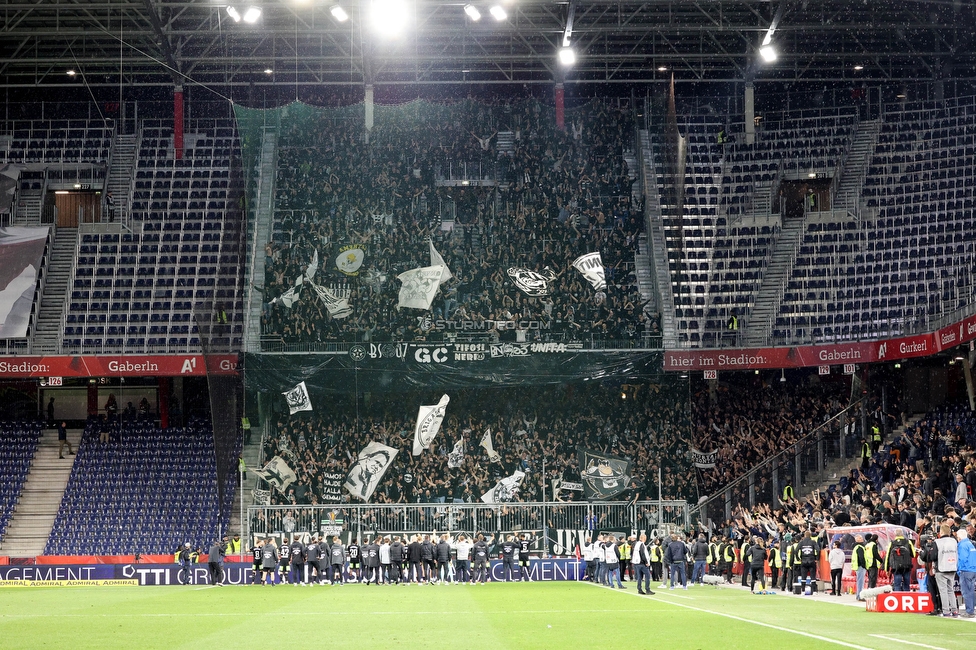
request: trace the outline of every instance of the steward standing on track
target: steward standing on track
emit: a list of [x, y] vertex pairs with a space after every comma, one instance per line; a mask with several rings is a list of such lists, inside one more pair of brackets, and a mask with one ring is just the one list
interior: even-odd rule
[[774, 539], [769, 550], [769, 563], [771, 571], [771, 577], [770, 584], [772, 589], [775, 589], [779, 582], [780, 571], [783, 566], [784, 559], [780, 549], [780, 542]]
[[863, 537], [859, 534], [855, 536], [855, 545], [852, 550], [851, 565], [856, 577], [856, 586], [855, 595], [857, 601], [862, 601], [861, 593], [865, 587], [865, 578], [867, 571], [866, 567], [867, 555]]
[[751, 546], [751, 535], [745, 535], [739, 550], [739, 558], [742, 565], [741, 586], [747, 587], [750, 570], [748, 555], [748, 551]]
[[873, 534], [867, 534], [865, 548], [865, 566], [868, 572], [868, 587], [872, 589], [877, 588], [878, 573], [881, 563], [881, 559], [877, 543], [877, 536]]
[[733, 572], [735, 561], [735, 551], [734, 546], [729, 538], [723, 538], [720, 548], [720, 573], [724, 574], [726, 578], [726, 582], [730, 584], [733, 582]]
[[651, 575], [652, 581], [657, 582], [662, 580], [663, 572], [662, 570], [663, 556], [662, 544], [660, 538], [656, 538], [654, 542], [649, 548]]

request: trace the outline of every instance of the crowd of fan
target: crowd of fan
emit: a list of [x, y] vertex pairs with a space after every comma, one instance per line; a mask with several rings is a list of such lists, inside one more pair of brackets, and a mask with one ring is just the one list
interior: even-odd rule
[[[418, 456], [411, 455], [417, 406], [437, 402], [438, 395], [375, 394], [357, 410], [354, 403], [307, 415], [278, 416], [274, 434], [265, 442], [265, 458], [280, 455], [291, 462], [298, 478], [286, 495], [275, 493], [274, 503], [299, 505], [337, 502], [336, 496], [327, 489], [326, 475], [345, 475], [362, 447], [375, 440], [399, 449], [394, 465], [389, 469], [370, 501], [377, 503], [476, 503], [497, 481], [517, 470], [527, 473], [516, 499], [523, 501], [542, 501], [544, 485], [548, 500], [553, 501], [552, 480], [579, 482], [577, 446], [633, 458], [638, 487], [619, 497], [631, 499], [656, 498], [658, 463], [662, 463], [663, 498], [688, 498], [693, 490], [686, 464], [687, 424], [681, 394], [645, 384], [638, 387], [611, 387], [584, 385], [531, 389], [462, 390], [452, 393], [447, 415], [431, 447]], [[465, 458], [459, 468], [448, 468], [448, 454], [460, 438], [464, 440]], [[501, 462], [492, 463], [479, 443], [488, 428]], [[555, 498], [565, 501], [583, 499], [580, 492], [562, 490]], [[343, 489], [338, 499], [349, 501], [348, 493]], [[544, 457], [546, 476], [541, 471]]]
[[[276, 183], [276, 216], [281, 232], [266, 248], [264, 332], [288, 343], [340, 340], [430, 340], [440, 334], [422, 326], [423, 313], [397, 309], [398, 273], [430, 263], [428, 238], [436, 245], [455, 278], [442, 286], [429, 315], [447, 321], [535, 321], [550, 325], [540, 329], [575, 339], [594, 337], [635, 342], [658, 329], [657, 315], [645, 313], [645, 302], [638, 289], [632, 261], [643, 224], [642, 207], [632, 203], [632, 180], [622, 154], [633, 133], [630, 112], [593, 102], [569, 117], [566, 130], [557, 129], [552, 111], [535, 102], [487, 104], [468, 102], [444, 106], [418, 102], [399, 107], [376, 107], [375, 127], [366, 132], [361, 106], [330, 110], [292, 106], [284, 116]], [[310, 291], [290, 308], [270, 302], [291, 287], [317, 251], [322, 261], [316, 281], [348, 296], [354, 314], [336, 321]], [[547, 266], [557, 275], [549, 297], [529, 297], [517, 289], [505, 271], [514, 266], [542, 272]], [[595, 292], [571, 264], [579, 255], [600, 250], [607, 277], [607, 289]], [[342, 244], [365, 244], [367, 254], [357, 277], [347, 277], [334, 271], [333, 254]], [[465, 163], [470, 185], [438, 186], [438, 179], [455, 177]], [[497, 132], [512, 132], [512, 150], [497, 151]], [[498, 179], [498, 186], [478, 186], [482, 179]]]
[[[769, 377], [761, 375], [743, 375], [734, 383], [724, 383], [711, 389], [703, 386], [692, 401], [693, 440], [697, 449], [706, 452], [717, 451], [715, 468], [699, 470], [699, 487], [702, 494], [711, 494], [722, 488], [728, 481], [741, 477], [752, 467], [789, 447], [848, 406], [842, 399], [849, 390], [846, 382], [826, 384], [819, 382], [798, 385], [791, 382], [768, 381]], [[765, 485], [766, 476], [757, 476], [757, 488], [760, 493]]]

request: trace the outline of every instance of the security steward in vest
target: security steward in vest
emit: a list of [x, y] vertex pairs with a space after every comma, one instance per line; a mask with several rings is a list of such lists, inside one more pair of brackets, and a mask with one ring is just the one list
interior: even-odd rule
[[742, 565], [741, 586], [745, 587], [748, 586], [748, 579], [749, 575], [748, 564], [749, 560], [747, 556], [748, 549], [752, 546], [751, 541], [751, 536], [746, 536], [740, 546], [739, 558]]
[[861, 469], [864, 470], [868, 468], [870, 460], [872, 456], [872, 451], [871, 446], [867, 440], [863, 440], [861, 446], [859, 455], [861, 459]]
[[771, 582], [770, 580], [771, 589], [775, 588], [779, 581], [780, 572], [783, 567], [784, 559], [780, 551], [780, 544], [779, 540], [774, 540], [769, 551], [768, 561], [771, 572]]
[[652, 576], [652, 581], [658, 581], [662, 580], [662, 571], [663, 553], [661, 541], [658, 537], [648, 548], [650, 559], [650, 564]]
[[870, 534], [865, 537], [870, 538], [865, 545], [865, 566], [868, 571], [868, 588], [873, 589], [877, 587], [878, 573], [882, 560], [877, 542], [878, 537], [874, 534]]
[[730, 540], [726, 539], [721, 549], [721, 557], [724, 564], [724, 568], [723, 572], [726, 576], [726, 580], [730, 585], [733, 581], [733, 572], [735, 561], [735, 550], [734, 546]]
[[878, 452], [881, 446], [882, 442], [882, 437], [880, 427], [876, 424], [874, 424], [871, 431], [872, 447], [873, 452], [876, 453]]

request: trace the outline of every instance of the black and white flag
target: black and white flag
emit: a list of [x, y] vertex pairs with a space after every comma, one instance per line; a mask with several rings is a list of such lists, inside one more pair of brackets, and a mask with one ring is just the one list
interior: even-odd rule
[[545, 267], [541, 273], [520, 267], [511, 267], [507, 271], [516, 287], [528, 295], [534, 297], [542, 297], [550, 294], [552, 282], [556, 279], [556, 275], [549, 267]]
[[420, 455], [423, 450], [427, 449], [438, 432], [445, 415], [447, 406], [450, 400], [449, 396], [444, 394], [436, 405], [423, 405], [419, 408], [413, 445], [413, 455]]
[[270, 505], [271, 494], [270, 490], [266, 490], [256, 488], [252, 490], [253, 505]]
[[632, 462], [630, 458], [615, 456], [579, 447], [577, 448], [581, 479], [583, 485], [585, 498], [589, 499], [606, 500], [626, 490], [631, 480]]
[[442, 280], [446, 267], [439, 265], [435, 266], [425, 267], [412, 269], [400, 274], [397, 278], [402, 284], [398, 298], [398, 307], [429, 310]]
[[572, 266], [577, 269], [592, 286], [597, 291], [603, 291], [606, 287], [605, 271], [599, 251], [580, 256], [573, 262]]
[[462, 437], [455, 444], [452, 451], [448, 455], [448, 467], [452, 469], [460, 468], [463, 464], [465, 452], [464, 441]]
[[524, 472], [516, 471], [510, 476], [499, 480], [494, 487], [484, 494], [481, 499], [484, 503], [491, 504], [510, 502], [516, 497], [523, 480], [525, 476]]
[[480, 442], [480, 446], [484, 448], [489, 458], [489, 462], [500, 462], [502, 457], [494, 450], [490, 428], [485, 431]]
[[313, 289], [330, 314], [333, 319], [340, 319], [348, 317], [353, 312], [346, 297], [340, 297], [327, 288], [323, 286], [312, 283], [310, 283]]
[[284, 494], [290, 484], [294, 482], [297, 478], [295, 473], [283, 458], [276, 456], [261, 469], [255, 471], [255, 474], [283, 494]]
[[303, 381], [290, 390], [282, 393], [285, 397], [287, 401], [291, 415], [301, 411], [311, 411], [313, 410], [307, 389], [304, 381]]
[[316, 250], [313, 255], [313, 259], [302, 273], [296, 278], [292, 287], [281, 295], [271, 300], [270, 304], [280, 303], [287, 308], [291, 308], [296, 301], [301, 297], [302, 285], [306, 282], [312, 282], [317, 271], [319, 264], [318, 252]]
[[378, 486], [384, 474], [392, 464], [399, 450], [374, 441], [367, 444], [359, 454], [357, 460], [348, 473], [344, 485], [351, 495], [364, 501], [368, 501]]
[[694, 448], [691, 450], [692, 460], [695, 467], [701, 469], [710, 469], [716, 467], [717, 455], [718, 451], [707, 452], [703, 452]]

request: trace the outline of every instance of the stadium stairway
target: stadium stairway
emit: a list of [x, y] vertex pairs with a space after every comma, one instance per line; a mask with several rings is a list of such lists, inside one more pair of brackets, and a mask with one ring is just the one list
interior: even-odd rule
[[246, 290], [248, 295], [245, 340], [246, 351], [255, 352], [261, 351], [260, 339], [261, 335], [261, 313], [263, 303], [271, 298], [264, 298], [263, 291], [265, 272], [265, 248], [271, 236], [273, 220], [278, 133], [274, 128], [264, 128], [260, 158], [256, 165], [257, 169], [248, 171], [257, 173], [253, 202], [255, 214], [248, 219], [249, 229], [253, 223], [253, 231], [248, 233], [252, 243], [247, 251], [248, 261], [248, 269], [246, 273]]
[[873, 155], [881, 128], [881, 120], [863, 121], [859, 127], [849, 150], [841, 172], [841, 177], [833, 201], [833, 208], [854, 211], [857, 206], [866, 175], [869, 163]]
[[[39, 441], [32, 465], [17, 506], [6, 533], [0, 555], [12, 557], [32, 557], [42, 554], [51, 531], [71, 472], [75, 456], [66, 454], [63, 460], [58, 458], [57, 429], [45, 429]], [[81, 439], [82, 429], [69, 429], [67, 433], [69, 441], [76, 452]]]
[[[795, 494], [799, 497], [807, 496], [818, 489], [825, 490], [831, 485], [837, 483], [842, 476], [847, 476], [850, 471], [861, 464], [861, 460], [859, 456], [859, 449], [847, 449], [848, 458], [831, 460], [825, 467], [825, 476], [829, 477], [824, 484], [816, 483], [800, 486], [800, 489], [795, 490]], [[923, 418], [925, 413], [910, 416], [905, 424], [897, 427], [883, 440], [883, 445], [897, 438]]]
[[638, 139], [642, 185], [644, 189], [645, 203], [645, 217], [648, 235], [647, 259], [653, 277], [657, 281], [655, 294], [658, 298], [658, 310], [661, 315], [661, 328], [664, 338], [663, 342], [665, 347], [677, 343], [677, 326], [675, 315], [674, 297], [671, 280], [663, 224], [653, 151], [648, 130], [640, 130]]
[[787, 221], [783, 226], [756, 296], [753, 308], [743, 332], [744, 345], [753, 347], [765, 345], [768, 341], [781, 303], [784, 289], [792, 268], [796, 250], [802, 238], [805, 224], [805, 219], [793, 219]]
[[654, 289], [648, 247], [647, 235], [644, 233], [639, 236], [638, 246], [635, 256], [635, 267], [639, 290], [643, 299], [648, 301], [644, 312], [653, 313], [657, 312], [657, 301]]
[[262, 451], [261, 436], [255, 431], [250, 444], [243, 446], [242, 454], [247, 470], [247, 477], [241, 489], [237, 490], [230, 515], [229, 528], [229, 535], [241, 531], [241, 512], [243, 499], [243, 509], [246, 513], [248, 507], [254, 504], [252, 493], [257, 484], [256, 469], [262, 467], [261, 456]]
[[66, 297], [73, 264], [73, 260], [77, 247], [77, 229], [60, 227], [56, 230], [52, 249], [47, 261], [47, 275], [38, 313], [36, 330], [33, 343], [33, 352], [45, 354], [58, 353], [63, 330], [62, 323]]
[[132, 190], [132, 184], [137, 147], [137, 136], [133, 134], [126, 134], [116, 133], [113, 146], [111, 166], [107, 183], [107, 190], [112, 192], [116, 205], [116, 209], [121, 214], [127, 214], [129, 210], [129, 201]]

